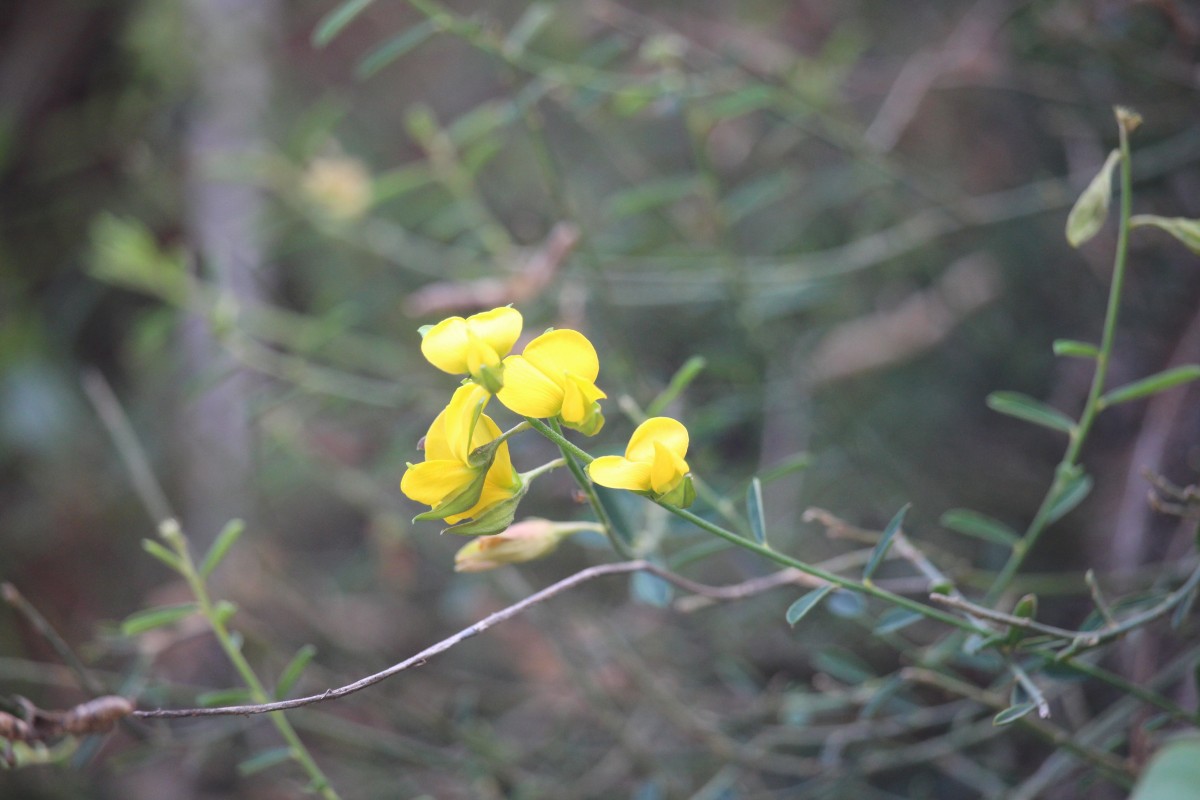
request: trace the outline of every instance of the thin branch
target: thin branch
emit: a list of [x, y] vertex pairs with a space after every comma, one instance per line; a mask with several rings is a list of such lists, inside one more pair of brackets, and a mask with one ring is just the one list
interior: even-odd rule
[[587, 568], [559, 581], [524, 599], [486, 617], [453, 635], [392, 666], [347, 685], [315, 695], [270, 703], [207, 708], [138, 710], [133, 712], [133, 716], [144, 718], [174, 718], [260, 714], [300, 707], [343, 697], [360, 691], [408, 669], [424, 665], [430, 659], [506, 620], [510, 619], [539, 604], [575, 587], [600, 577], [644, 571], [652, 573], [686, 591], [724, 600], [725, 588], [709, 586], [695, 582], [643, 560], [632, 560]]

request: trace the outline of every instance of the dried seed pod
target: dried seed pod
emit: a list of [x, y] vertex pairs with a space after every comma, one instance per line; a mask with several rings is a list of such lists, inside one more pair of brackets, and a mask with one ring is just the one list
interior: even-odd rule
[[103, 696], [75, 706], [63, 714], [61, 720], [61, 727], [64, 732], [75, 735], [106, 733], [120, 720], [130, 715], [135, 709], [134, 704], [128, 699], [118, 696]]
[[13, 741], [28, 741], [31, 737], [32, 731], [29, 725], [23, 720], [13, 715], [6, 712], [0, 712], [0, 738]]

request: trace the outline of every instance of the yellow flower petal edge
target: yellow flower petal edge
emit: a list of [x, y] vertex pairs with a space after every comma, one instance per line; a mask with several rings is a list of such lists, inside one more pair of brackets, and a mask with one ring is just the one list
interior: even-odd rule
[[422, 339], [421, 350], [426, 359], [438, 369], [451, 374], [467, 374], [491, 391], [498, 390], [502, 384], [502, 360], [510, 351], [519, 337], [523, 326], [523, 319], [519, 311], [510, 307], [501, 307], [464, 318], [456, 316], [445, 319], [428, 329]]
[[545, 333], [531, 341], [520, 356], [511, 356], [505, 360], [506, 379], [497, 396], [501, 403], [516, 413], [526, 417], [544, 418], [559, 417], [564, 424], [591, 436], [601, 429], [604, 421], [598, 401], [607, 395], [594, 384], [599, 371], [599, 361], [593, 345], [579, 332], [571, 330], [556, 330]]
[[601, 486], [648, 493], [656, 499], [683, 505], [689, 504], [692, 494], [689, 475], [690, 469], [685, 459], [689, 443], [688, 432], [683, 424], [671, 418], [657, 417], [644, 421], [632, 434], [624, 456], [603, 456], [589, 463], [588, 471], [593, 481]]
[[447, 406], [432, 423], [425, 437], [425, 461], [414, 465], [410, 464], [401, 481], [401, 490], [409, 498], [432, 507], [423, 517], [443, 518], [450, 523], [476, 518], [492, 507], [521, 493], [522, 482], [511, 461], [506, 441], [494, 448], [489, 461], [473, 466], [470, 455], [477, 449], [499, 438], [502, 433], [494, 421], [481, 411], [491, 396], [478, 385], [466, 384], [455, 392]]

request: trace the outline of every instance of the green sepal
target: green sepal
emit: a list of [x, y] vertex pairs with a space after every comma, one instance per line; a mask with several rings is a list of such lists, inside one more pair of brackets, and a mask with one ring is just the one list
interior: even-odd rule
[[503, 386], [503, 380], [504, 364], [502, 362], [494, 366], [485, 366], [477, 373], [473, 373], [471, 377], [475, 382], [491, 394], [496, 394]]
[[672, 490], [660, 496], [655, 496], [654, 499], [664, 503], [682, 508], [687, 508], [695, 501], [695, 491], [692, 479], [690, 474], [685, 476], [681, 482]]
[[593, 436], [599, 432], [604, 425], [605, 421], [604, 417], [600, 410], [600, 406], [599, 401], [594, 401], [591, 406], [588, 413], [585, 417], [583, 422], [576, 424], [569, 423], [560, 417], [558, 419], [560, 423], [564, 426], [580, 432], [586, 436]]
[[474, 479], [469, 485], [459, 492], [444, 500], [429, 511], [419, 514], [413, 518], [413, 522], [436, 519], [440, 519], [467, 511], [478, 502], [483, 490], [487, 472], [487, 467], [478, 470]]
[[497, 438], [471, 451], [468, 455], [468, 466], [474, 469], [481, 469], [485, 472], [492, 466], [499, 448], [504, 443], [505, 439]]
[[513, 496], [488, 507], [471, 520], [443, 529], [442, 533], [477, 536], [499, 534], [512, 525], [519, 504], [527, 490], [527, 484], [523, 483], [520, 488]]

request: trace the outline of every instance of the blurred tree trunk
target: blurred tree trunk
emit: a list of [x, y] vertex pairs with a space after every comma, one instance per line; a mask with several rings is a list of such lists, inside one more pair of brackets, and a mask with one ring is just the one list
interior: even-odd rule
[[[258, 188], [221, 179], [216, 172], [231, 161], [263, 148], [264, 110], [269, 107], [271, 90], [270, 57], [277, 40], [280, 10], [276, 0], [187, 0], [189, 40], [194, 43], [197, 96], [190, 114], [185, 145], [188, 164], [186, 226], [199, 271], [237, 305], [251, 302], [270, 288], [270, 270], [264, 262], [264, 245], [260, 222], [263, 199]], [[186, 384], [180, 427], [185, 484], [184, 527], [201, 547], [232, 517], [253, 518], [252, 480], [253, 439], [248, 412], [252, 377], [219, 345], [211, 320], [194, 314], [185, 321], [179, 343]]]

